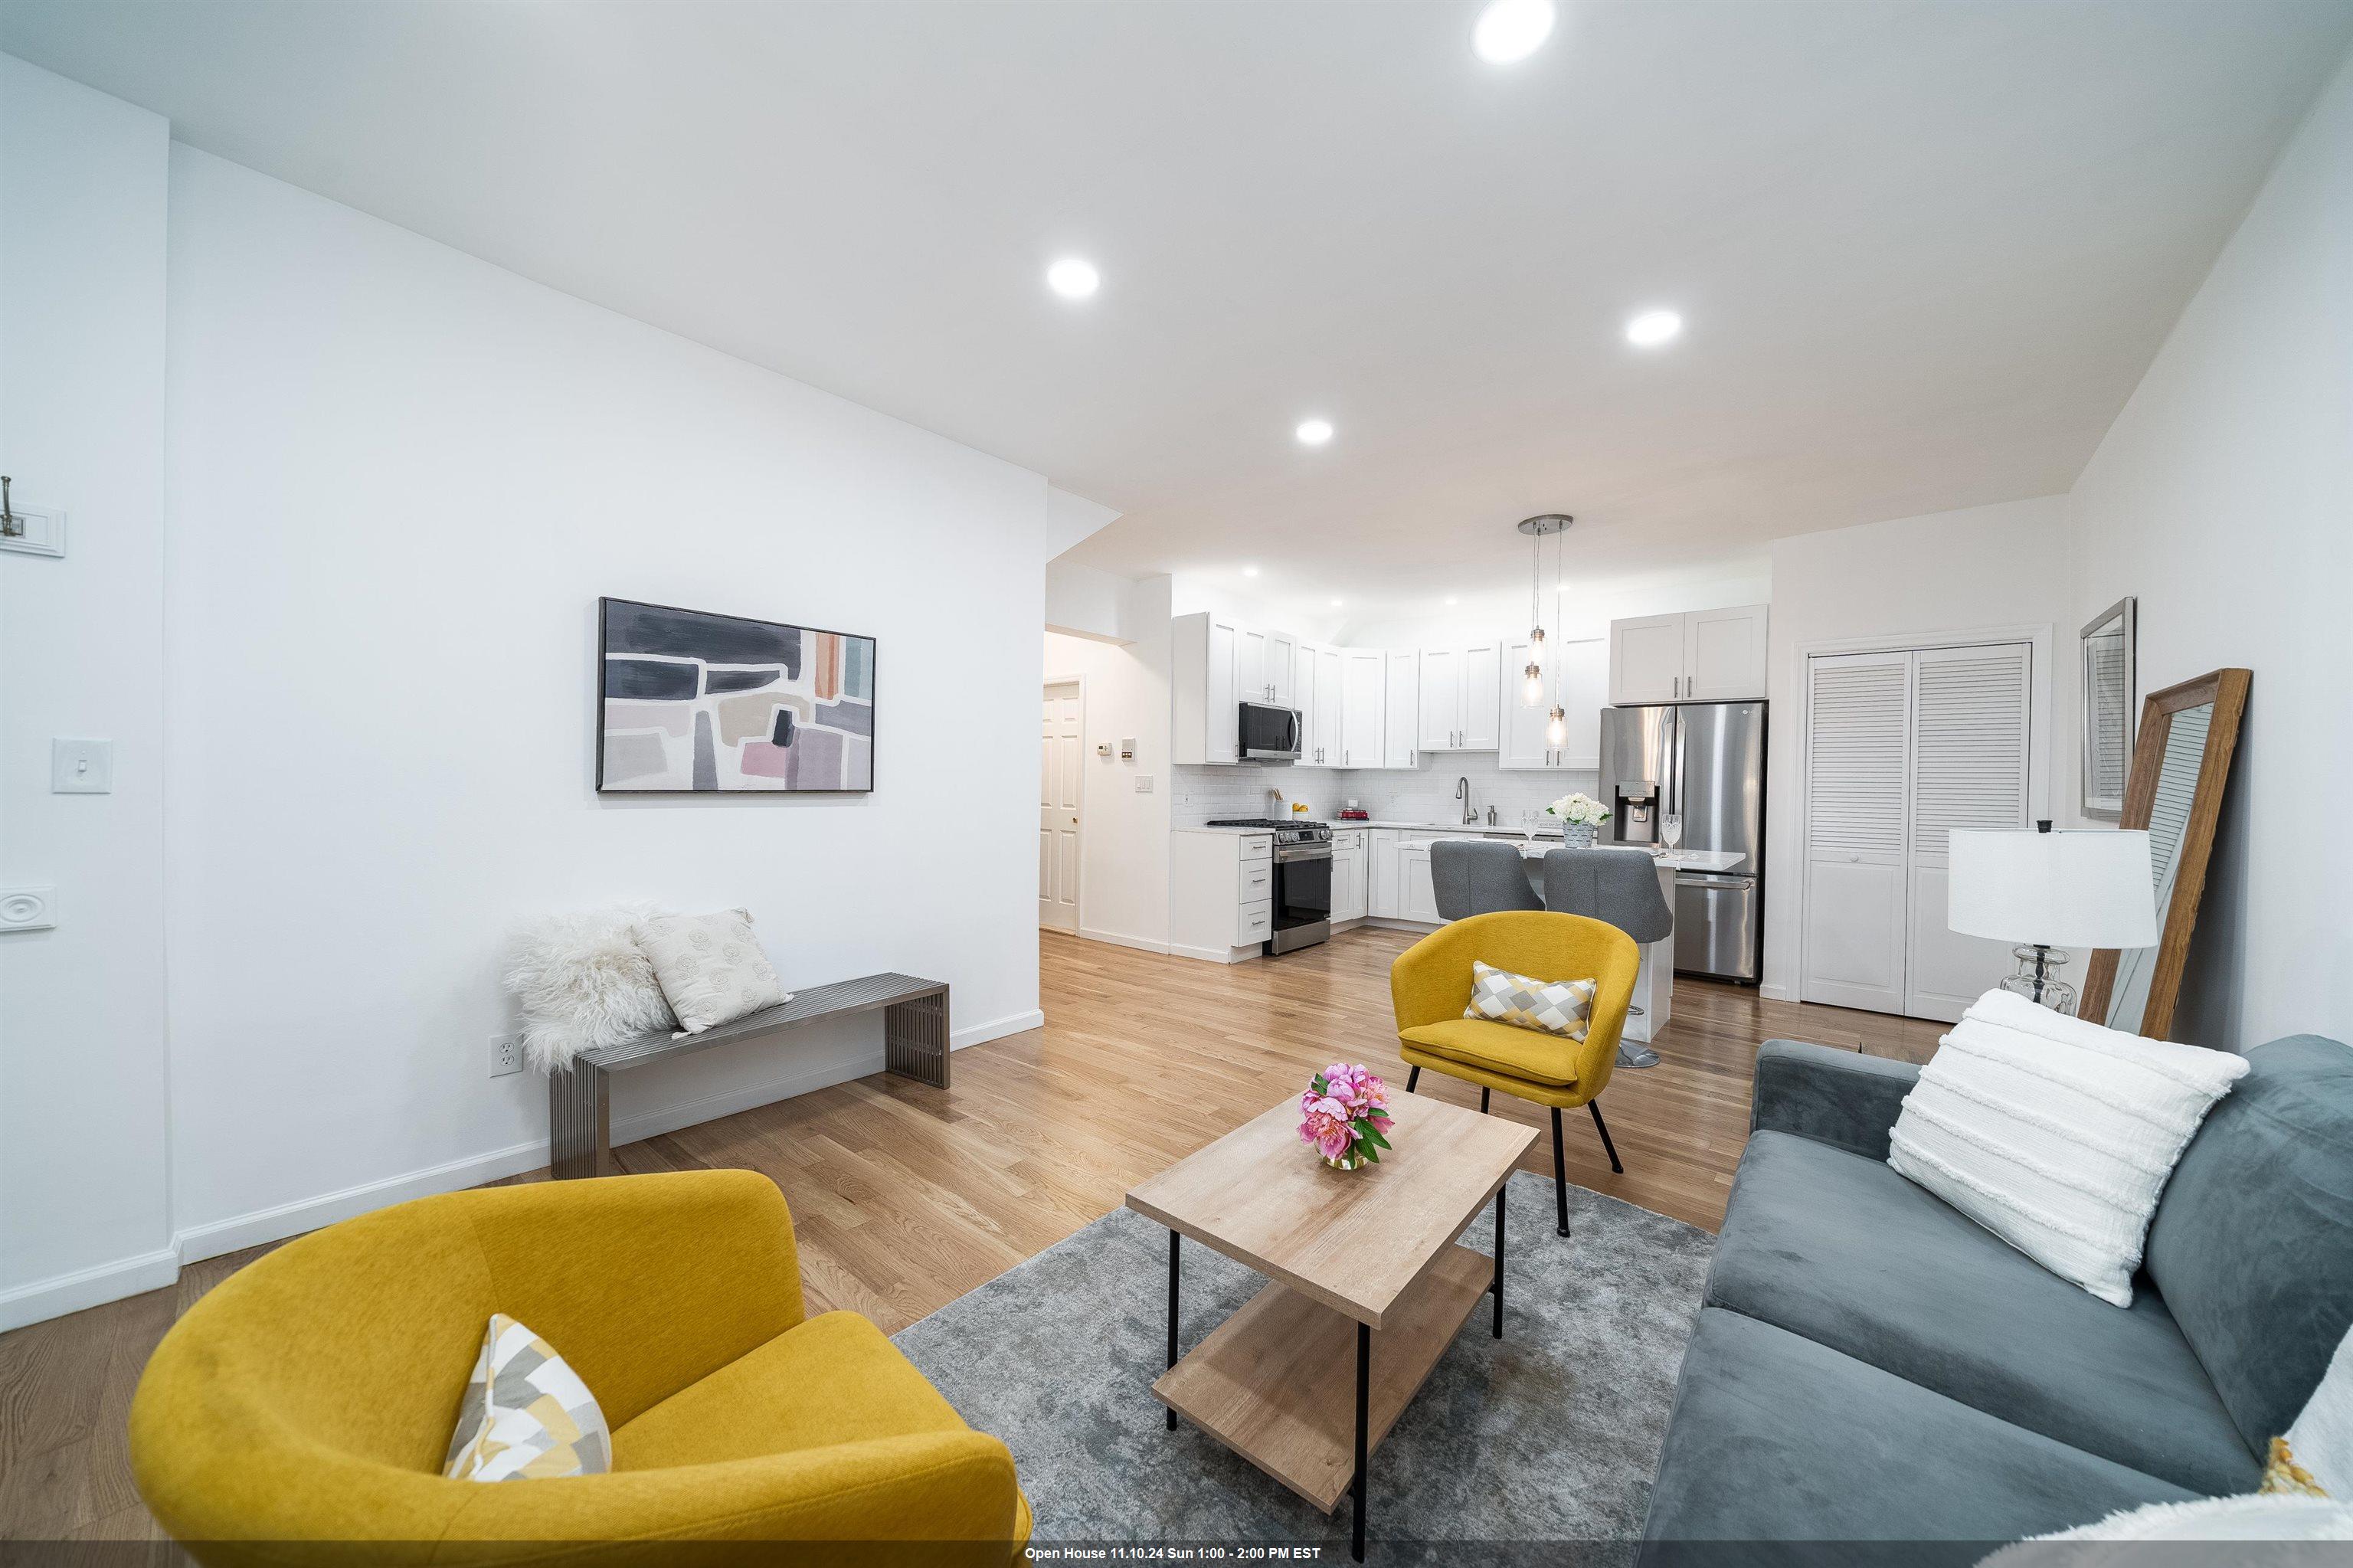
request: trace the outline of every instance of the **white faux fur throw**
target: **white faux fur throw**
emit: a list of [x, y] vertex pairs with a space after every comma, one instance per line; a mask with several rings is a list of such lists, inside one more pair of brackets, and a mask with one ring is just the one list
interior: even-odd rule
[[636, 903], [542, 917], [518, 931], [504, 984], [521, 1001], [524, 1013], [524, 1050], [531, 1065], [544, 1073], [565, 1068], [582, 1051], [614, 1044], [652, 1030], [673, 1031], [677, 1022], [635, 934], [639, 922], [661, 912], [649, 904]]
[[[2193, 1563], [2229, 1563], [2234, 1568], [2317, 1568], [2344, 1560], [2342, 1552], [2318, 1556], [2293, 1543], [2353, 1541], [2353, 1507], [2329, 1499], [2291, 1495], [2249, 1494], [2152, 1505], [2115, 1512], [2094, 1523], [2009, 1546], [1982, 1560], [1977, 1568], [2118, 1568], [2119, 1563], [2146, 1563], [2156, 1568], [2187, 1568]], [[2227, 1551], [2212, 1546], [2192, 1553], [2120, 1555], [2112, 1542], [2234, 1542]]]

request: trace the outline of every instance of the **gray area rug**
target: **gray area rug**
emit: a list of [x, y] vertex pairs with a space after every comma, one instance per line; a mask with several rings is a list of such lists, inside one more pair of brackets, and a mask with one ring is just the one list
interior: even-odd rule
[[[1556, 1236], [1550, 1181], [1521, 1172], [1509, 1187], [1505, 1339], [1491, 1339], [1489, 1307], [1478, 1307], [1369, 1465], [1371, 1561], [1447, 1560], [1481, 1542], [1482, 1560], [1623, 1562], [1640, 1533], [1682, 1359], [1696, 1317], [1715, 1237], [1701, 1229], [1571, 1186], [1571, 1239]], [[1010, 1446], [1034, 1511], [1039, 1543], [1325, 1544], [1323, 1561], [1346, 1562], [1349, 1502], [1327, 1517], [1188, 1423], [1169, 1433], [1149, 1387], [1166, 1361], [1166, 1230], [1124, 1207], [901, 1332], [894, 1341], [975, 1426]], [[1184, 1245], [1182, 1348], [1190, 1349], [1265, 1283], [1256, 1273], [1189, 1240]], [[1492, 1252], [1492, 1211], [1468, 1226], [1463, 1245]]]

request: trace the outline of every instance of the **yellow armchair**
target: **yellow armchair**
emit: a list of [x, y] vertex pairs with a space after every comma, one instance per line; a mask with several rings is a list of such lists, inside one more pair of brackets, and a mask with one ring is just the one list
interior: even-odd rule
[[[780, 1192], [755, 1172], [720, 1170], [472, 1190], [397, 1205], [299, 1238], [250, 1265], [205, 1296], [164, 1338], [147, 1365], [130, 1411], [132, 1458], [141, 1493], [163, 1526], [207, 1565], [315, 1562], [316, 1543], [340, 1542], [354, 1561], [475, 1564], [675, 1562], [674, 1542], [927, 1542], [972, 1543], [957, 1560], [1010, 1562], [1027, 1542], [1031, 1519], [1004, 1444], [972, 1430], [870, 1321], [849, 1312], [805, 1317], [791, 1220]], [[583, 1378], [612, 1427], [613, 1471], [602, 1476], [484, 1483], [442, 1478], [446, 1450], [491, 1312], [502, 1311], [543, 1336]]]
[[[1569, 1235], [1561, 1111], [1588, 1107], [1613, 1171], [1623, 1171], [1597, 1101], [1610, 1076], [1640, 963], [1639, 948], [1624, 932], [1601, 921], [1563, 913], [1513, 910], [1478, 915], [1451, 923], [1417, 942], [1392, 963], [1392, 998], [1401, 1052], [1409, 1067], [1409, 1093], [1424, 1067], [1482, 1086], [1482, 1110], [1495, 1089], [1551, 1107], [1558, 1235]], [[1472, 988], [1473, 960], [1549, 982], [1592, 979], [1597, 988], [1583, 1041], [1466, 1016]]]

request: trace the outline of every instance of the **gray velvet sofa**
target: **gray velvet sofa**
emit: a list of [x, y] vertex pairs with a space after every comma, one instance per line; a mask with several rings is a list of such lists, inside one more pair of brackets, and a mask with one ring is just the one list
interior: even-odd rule
[[2251, 1070], [2207, 1118], [2162, 1193], [2130, 1309], [2114, 1308], [2050, 1273], [1886, 1166], [1888, 1133], [1917, 1068], [1801, 1043], [1767, 1042], [1757, 1064], [1752, 1126], [1681, 1379], [1645, 1529], [1645, 1566], [1886, 1562], [1894, 1541], [1905, 1562], [1973, 1562], [1999, 1542], [2088, 1522], [2119, 1508], [2254, 1489], [2269, 1442], [2299, 1413], [2353, 1318], [2353, 1049], [2318, 1037], [2297, 1035], [2248, 1051]]

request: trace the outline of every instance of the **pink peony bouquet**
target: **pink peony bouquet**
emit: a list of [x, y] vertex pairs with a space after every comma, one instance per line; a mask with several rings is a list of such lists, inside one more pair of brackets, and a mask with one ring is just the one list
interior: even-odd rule
[[1378, 1160], [1380, 1150], [1390, 1147], [1384, 1134], [1393, 1126], [1385, 1082], [1362, 1065], [1335, 1063], [1314, 1076], [1301, 1103], [1303, 1119], [1299, 1129], [1302, 1140], [1317, 1148], [1326, 1163], [1340, 1169], [1352, 1169]]

